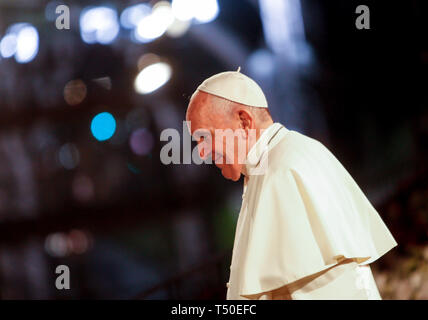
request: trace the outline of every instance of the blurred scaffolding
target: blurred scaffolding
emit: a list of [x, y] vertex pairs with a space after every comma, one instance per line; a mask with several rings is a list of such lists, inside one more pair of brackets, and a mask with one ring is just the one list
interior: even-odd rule
[[[355, 178], [377, 208], [399, 243], [399, 248], [374, 265], [381, 292], [386, 298], [427, 299], [428, 289], [425, 285], [428, 237], [428, 110], [425, 84], [428, 55], [426, 39], [427, 19], [422, 14], [422, 1], [400, 2], [400, 10], [406, 13], [399, 29], [390, 30], [395, 22], [394, 5], [371, 4], [370, 9], [377, 14], [370, 30], [363, 31], [355, 29], [355, 1], [266, 0], [74, 1], [68, 4], [60, 1], [29, 0], [25, 1], [5, 0], [0, 2], [0, 299], [155, 298], [225, 298], [231, 250], [243, 185], [224, 180], [215, 168], [192, 164], [163, 166], [158, 157], [161, 149], [160, 132], [168, 127], [181, 131], [188, 100], [198, 84], [213, 73], [238, 69], [258, 81], [265, 92], [275, 121], [320, 140], [329, 147]], [[62, 264], [70, 266], [71, 290], [58, 290], [55, 286], [55, 267]], [[69, 9], [70, 29], [57, 29], [56, 21], [65, 12]], [[398, 296], [399, 288], [406, 288], [408, 295]]]

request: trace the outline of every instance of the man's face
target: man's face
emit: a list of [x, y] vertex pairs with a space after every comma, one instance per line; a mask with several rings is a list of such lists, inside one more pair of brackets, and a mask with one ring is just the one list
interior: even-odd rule
[[199, 91], [190, 101], [186, 117], [189, 122], [191, 134], [198, 143], [198, 149], [201, 159], [206, 159], [211, 156], [214, 163], [221, 171], [222, 175], [226, 178], [235, 181], [239, 180], [246, 153], [246, 141], [242, 129], [240, 131], [240, 124], [239, 117], [235, 117], [215, 112], [216, 109], [214, 103], [219, 100], [211, 99], [210, 95]]

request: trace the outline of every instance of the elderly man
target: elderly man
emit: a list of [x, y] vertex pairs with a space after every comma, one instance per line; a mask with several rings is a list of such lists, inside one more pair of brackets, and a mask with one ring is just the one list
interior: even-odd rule
[[240, 72], [236, 72], [224, 72], [210, 77], [199, 86], [191, 98], [186, 115], [190, 132], [198, 143], [199, 154], [202, 159], [212, 158], [224, 177], [236, 181], [244, 174], [243, 200], [236, 228], [227, 294], [227, 299], [381, 299], [369, 265], [397, 245], [393, 237], [377, 213], [349, 174], [334, 156], [320, 142], [272, 121], [262, 89], [251, 79]]

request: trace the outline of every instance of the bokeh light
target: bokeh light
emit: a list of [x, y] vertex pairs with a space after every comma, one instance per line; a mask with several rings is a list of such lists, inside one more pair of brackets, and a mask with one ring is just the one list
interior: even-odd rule
[[154, 140], [153, 136], [147, 129], [143, 128], [139, 128], [132, 132], [132, 133], [129, 140], [129, 144], [131, 149], [135, 154], [140, 155], [146, 155], [150, 153], [152, 149], [154, 144]]
[[193, 0], [173, 0], [172, 3], [172, 7], [173, 13], [177, 19], [184, 21], [191, 20], [193, 17]]
[[132, 29], [136, 27], [138, 25], [139, 21], [143, 19], [145, 17], [150, 15], [152, 10], [150, 6], [148, 4], [142, 3], [141, 4], [137, 4], [129, 7], [127, 8], [121, 13], [120, 18], [120, 22], [123, 27], [128, 29]]
[[39, 36], [36, 28], [28, 23], [17, 23], [9, 27], [5, 35], [2, 39], [0, 43], [0, 53], [3, 58], [9, 58], [15, 55], [15, 60], [19, 63], [25, 63], [29, 62], [34, 59], [38, 52], [39, 46]]
[[217, 0], [196, 0], [198, 1], [194, 1], [194, 18], [200, 23], [208, 23], [216, 19], [219, 13], [219, 8]]
[[216, 19], [219, 13], [219, 6], [217, 0], [172, 0], [172, 7], [173, 13], [177, 19], [184, 21], [195, 19], [198, 23], [207, 23], [212, 21]]
[[72, 193], [75, 199], [78, 201], [83, 203], [88, 202], [94, 198], [94, 184], [91, 178], [87, 176], [82, 174], [79, 174], [74, 177], [72, 184]]
[[190, 21], [185, 21], [174, 18], [174, 20], [167, 29], [166, 34], [171, 37], [176, 38], [183, 36], [188, 30], [189, 29], [191, 24]]
[[67, 256], [70, 252], [69, 253], [69, 248], [67, 236], [65, 233], [54, 233], [49, 235], [48, 235], [45, 241], [45, 249], [48, 254], [54, 257], [62, 257]]
[[15, 34], [6, 34], [2, 39], [0, 43], [0, 53], [3, 58], [7, 58], [11, 57], [16, 53], [17, 39]]
[[58, 16], [56, 13], [56, 7], [62, 4], [61, 2], [55, 1], [51, 1], [46, 5], [45, 10], [45, 16], [48, 21], [55, 21]]
[[50, 256], [57, 257], [63, 257], [68, 256], [71, 254], [83, 254], [91, 247], [92, 241], [91, 237], [89, 233], [78, 229], [74, 229], [67, 233], [61, 232], [53, 233], [47, 236], [45, 240], [45, 250]]
[[61, 147], [58, 152], [58, 160], [61, 165], [66, 169], [70, 170], [76, 168], [79, 163], [80, 159], [80, 155], [78, 150], [76, 146], [75, 145], [71, 143], [67, 143], [62, 146]]
[[17, 36], [16, 47], [16, 51], [15, 58], [17, 62], [22, 63], [26, 63], [32, 60], [36, 55], [38, 51], [39, 41], [39, 37], [36, 28], [30, 25], [25, 25], [19, 32]]
[[274, 59], [274, 55], [268, 50], [264, 49], [260, 49], [253, 52], [249, 57], [247, 62], [251, 73], [258, 77], [265, 77], [270, 76], [273, 74], [275, 67]]
[[116, 121], [112, 114], [107, 112], [103, 112], [98, 114], [92, 119], [91, 126], [91, 131], [93, 135], [97, 140], [102, 141], [108, 140], [112, 137], [115, 132], [116, 128]]
[[100, 6], [102, 7], [93, 7], [85, 8], [82, 12], [80, 16], [80, 26], [81, 36], [84, 42], [91, 44], [96, 43], [104, 44], [108, 44], [114, 41], [118, 34], [120, 29], [116, 10], [112, 8], [108, 7]]
[[139, 21], [136, 29], [135, 30], [135, 37], [138, 41], [143, 42], [148, 42], [153, 40], [163, 35], [167, 30], [174, 20], [174, 16], [171, 7], [170, 3], [166, 1], [160, 1], [154, 6], [150, 15], [146, 16]]
[[110, 77], [106, 76], [107, 77], [102, 77], [94, 79], [91, 80], [100, 86], [107, 90], [110, 90], [112, 87], [112, 82]]
[[171, 67], [167, 63], [161, 62], [156, 63], [146, 67], [142, 70], [140, 72], [137, 76], [135, 80], [134, 85], [136, 91], [141, 94], [147, 94], [152, 92], [156, 90], [165, 84], [170, 79], [172, 72]]
[[67, 104], [72, 105], [76, 105], [82, 102], [86, 96], [87, 92], [87, 88], [85, 84], [82, 80], [78, 79], [76, 80], [72, 80], [67, 83], [64, 88], [64, 98]]
[[152, 53], [146, 53], [139, 58], [137, 63], [138, 67], [138, 70], [141, 70], [150, 65], [156, 63], [161, 62], [161, 58], [157, 55]]
[[91, 238], [89, 234], [88, 233], [78, 229], [74, 229], [70, 231], [68, 235], [70, 247], [70, 251], [75, 254], [82, 254], [86, 252], [90, 247], [91, 243]]

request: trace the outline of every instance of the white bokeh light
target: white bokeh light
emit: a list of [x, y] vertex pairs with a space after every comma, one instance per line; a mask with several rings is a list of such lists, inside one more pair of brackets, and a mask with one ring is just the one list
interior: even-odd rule
[[13, 56], [16, 52], [17, 41], [16, 36], [15, 34], [6, 34], [2, 39], [0, 43], [0, 53], [3, 58], [8, 58]]
[[136, 91], [141, 94], [147, 94], [152, 92], [156, 90], [165, 84], [170, 79], [172, 72], [171, 67], [166, 63], [162, 62], [158, 62], [150, 65], [146, 67], [140, 71], [135, 80], [134, 85]]
[[16, 61], [20, 63], [25, 63], [29, 62], [34, 59], [38, 52], [39, 46], [39, 36], [36, 28], [28, 23], [16, 23], [9, 27], [5, 35], [0, 42], [0, 53], [3, 58], [9, 58], [14, 56]]
[[190, 27], [191, 23], [190, 21], [183, 21], [176, 18], [175, 18], [171, 25], [168, 28], [166, 32], [168, 36], [175, 38], [181, 37], [182, 36], [187, 32]]
[[194, 0], [173, 0], [172, 3], [172, 7], [173, 13], [177, 19], [184, 21], [191, 20], [193, 17], [193, 4]]
[[207, 23], [212, 21], [216, 19], [219, 13], [219, 6], [217, 0], [172, 0], [172, 7], [173, 13], [178, 20], [187, 21], [193, 19], [200, 23]]
[[35, 27], [30, 25], [23, 27], [20, 31], [17, 36], [16, 45], [16, 51], [15, 58], [17, 62], [22, 63], [26, 63], [32, 60], [36, 55], [38, 53], [39, 39], [38, 33]]
[[172, 11], [171, 7], [169, 3], [165, 1], [161, 1], [154, 6], [151, 14], [143, 18], [139, 21], [136, 29], [135, 30], [135, 37], [138, 41], [143, 42], [148, 42], [153, 40], [163, 35], [174, 21], [174, 15]]
[[127, 8], [121, 13], [120, 20], [121, 23], [124, 28], [131, 29], [135, 28], [138, 25], [139, 21], [151, 14], [151, 7], [147, 4], [142, 3], [144, 4], [138, 4], [131, 6]]
[[109, 7], [91, 7], [83, 10], [80, 16], [80, 26], [81, 36], [84, 42], [91, 44], [95, 43], [108, 44], [114, 41], [117, 36], [119, 32], [119, 24], [116, 10]]
[[160, 23], [151, 15], [144, 18], [138, 23], [138, 26], [135, 30], [136, 39], [142, 42], [148, 42], [157, 38], [161, 36], [166, 30], [166, 28]]
[[197, 0], [199, 1], [194, 1], [194, 18], [200, 23], [208, 23], [216, 19], [219, 13], [219, 8], [217, 0]]

